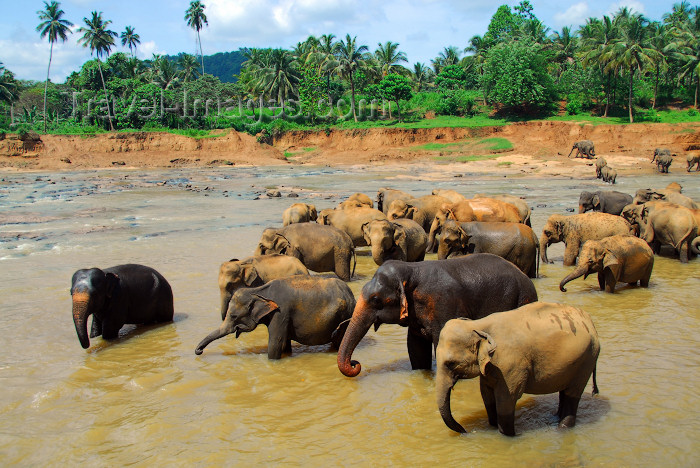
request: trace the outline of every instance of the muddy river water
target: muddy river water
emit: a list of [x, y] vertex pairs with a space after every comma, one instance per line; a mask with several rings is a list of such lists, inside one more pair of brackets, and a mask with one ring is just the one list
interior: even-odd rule
[[[211, 344], [200, 357], [193, 354], [197, 343], [220, 323], [217, 275], [220, 262], [251, 255], [264, 227], [281, 224], [281, 212], [294, 201], [314, 202], [318, 209], [331, 207], [354, 191], [375, 195], [378, 187], [389, 186], [422, 196], [435, 188], [453, 188], [467, 195], [478, 192], [519, 194], [533, 207], [533, 228], [539, 235], [547, 216], [576, 208], [579, 191], [606, 189], [599, 181], [474, 175], [465, 164], [431, 173], [425, 165], [402, 169], [340, 169], [300, 167], [135, 171], [5, 174], [0, 179], [0, 453], [3, 465], [49, 466], [251, 466], [255, 464], [305, 466], [696, 466], [700, 457], [700, 356], [700, 258], [684, 265], [670, 255], [657, 256], [649, 289], [624, 287], [615, 294], [599, 292], [595, 276], [570, 282], [567, 293], [559, 292], [558, 283], [572, 268], [562, 266], [563, 243], [549, 247], [553, 265], [542, 265], [535, 283], [541, 300], [570, 303], [590, 313], [603, 343], [597, 373], [600, 396], [590, 396], [590, 382], [579, 408], [576, 428], [562, 431], [555, 428], [556, 395], [524, 396], [518, 403], [515, 438], [507, 438], [488, 426], [476, 380], [458, 382], [452, 397], [452, 412], [469, 434], [455, 434], [443, 424], [434, 401], [434, 372], [411, 371], [405, 346], [405, 329], [391, 324], [369, 332], [352, 356], [362, 363], [362, 373], [354, 380], [341, 375], [327, 346], [308, 347], [294, 344], [293, 354], [278, 361], [267, 360], [267, 331], [264, 326], [237, 339], [232, 335]], [[175, 295], [175, 323], [157, 327], [126, 327], [117, 341], [92, 340], [90, 350], [81, 349], [71, 318], [70, 279], [75, 270], [94, 266], [105, 267], [131, 262], [152, 265], [170, 281]], [[668, 175], [621, 177], [614, 189], [633, 194], [638, 187], [663, 188], [672, 180], [680, 182], [686, 194], [700, 201], [700, 175], [679, 172]], [[356, 295], [377, 267], [361, 248], [352, 289]], [[283, 197], [255, 199], [269, 187], [279, 187]], [[293, 190], [300, 198], [286, 197]]]

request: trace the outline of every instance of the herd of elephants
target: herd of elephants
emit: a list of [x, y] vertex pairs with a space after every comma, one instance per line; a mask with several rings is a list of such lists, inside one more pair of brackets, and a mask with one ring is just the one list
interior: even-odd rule
[[[515, 403], [524, 394], [559, 393], [558, 426], [574, 427], [579, 400], [592, 375], [594, 395], [597, 391], [595, 370], [601, 344], [589, 314], [570, 305], [539, 302], [532, 279], [538, 277], [539, 261], [548, 262], [547, 247], [556, 242], [565, 243], [564, 265], [577, 265], [560, 283], [561, 292], [570, 281], [596, 272], [601, 290], [614, 293], [617, 282], [648, 287], [655, 256], [663, 245], [673, 247], [682, 263], [700, 253], [700, 203], [682, 194], [682, 188], [674, 182], [664, 189], [639, 189], [634, 196], [616, 191], [581, 192], [578, 214], [549, 216], [538, 239], [530, 224], [530, 207], [520, 198], [509, 195], [474, 195], [471, 199], [453, 190], [436, 190], [420, 198], [392, 188], [381, 188], [374, 199], [363, 193], [354, 194], [334, 208], [318, 212], [313, 204], [294, 203], [282, 213], [282, 227], [265, 228], [253, 256], [222, 263], [219, 273], [222, 324], [195, 347], [198, 356], [210, 342], [232, 333], [252, 332], [260, 323], [268, 327], [268, 358], [277, 359], [290, 352], [292, 340], [305, 345], [331, 344], [336, 350], [339, 371], [350, 378], [359, 374], [362, 366], [351, 355], [372, 325], [397, 324], [407, 328], [407, 348], [412, 369], [431, 369], [435, 351], [437, 407], [446, 425], [454, 431], [465, 432], [450, 411], [450, 393], [458, 380], [480, 377], [480, 390], [490, 424], [506, 435], [515, 435]], [[82, 348], [89, 348], [91, 338], [115, 339], [123, 325], [167, 322], [173, 319], [173, 295], [170, 285], [160, 273], [145, 265], [129, 264], [103, 269], [80, 269], [73, 274], [71, 290], [74, 323]], [[368, 247], [378, 268], [356, 298], [346, 283], [354, 276], [357, 247]], [[588, 158], [593, 148], [573, 146]], [[426, 252], [437, 252], [437, 260], [424, 261]], [[314, 276], [308, 271], [335, 273]], [[92, 325], [89, 335], [87, 321], [92, 314]]]

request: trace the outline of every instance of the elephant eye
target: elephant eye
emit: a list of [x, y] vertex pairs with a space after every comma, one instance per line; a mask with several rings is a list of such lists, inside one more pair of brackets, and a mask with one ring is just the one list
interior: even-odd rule
[[379, 297], [375, 295], [370, 297], [369, 302], [373, 309], [379, 310], [383, 309], [384, 305], [383, 301], [381, 301]]

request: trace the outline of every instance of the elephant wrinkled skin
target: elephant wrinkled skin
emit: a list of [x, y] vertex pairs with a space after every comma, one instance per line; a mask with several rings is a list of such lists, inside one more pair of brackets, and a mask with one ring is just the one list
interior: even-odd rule
[[386, 215], [377, 209], [371, 208], [365, 205], [359, 206], [347, 206], [342, 209], [327, 210], [322, 210], [318, 220], [318, 224], [329, 225], [335, 227], [349, 235], [355, 247], [366, 246], [367, 244], [363, 232], [362, 226], [370, 221], [380, 219], [387, 219]]
[[371, 246], [373, 260], [377, 265], [381, 265], [388, 260], [396, 260], [413, 262], [418, 261], [423, 261], [427, 244], [427, 235], [421, 226], [413, 220], [407, 219], [399, 219], [392, 221], [384, 220], [374, 220], [364, 224], [362, 228], [367, 244]]
[[625, 206], [632, 203], [633, 197], [624, 193], [616, 191], [602, 191], [590, 192], [584, 191], [580, 193], [579, 202], [579, 214], [589, 211], [596, 211], [615, 215], [619, 215]]
[[574, 159], [582, 156], [588, 159], [592, 159], [595, 155], [594, 144], [591, 140], [583, 140], [574, 143], [568, 157], [570, 157], [572, 152], [575, 150], [578, 152], [574, 155]]
[[462, 433], [467, 431], [452, 417], [450, 401], [451, 391], [458, 380], [479, 377], [481, 394], [486, 410], [489, 424], [505, 435], [515, 436], [515, 403], [524, 393], [535, 394], [559, 393], [559, 405], [557, 413], [560, 427], [574, 427], [579, 401], [592, 374], [594, 395], [598, 393], [595, 371], [600, 349], [598, 334], [589, 315], [580, 309], [562, 304], [537, 302], [512, 310], [493, 314], [478, 320], [457, 319], [448, 321], [442, 330], [436, 352], [436, 398], [439, 411], [446, 425], [452, 430]]

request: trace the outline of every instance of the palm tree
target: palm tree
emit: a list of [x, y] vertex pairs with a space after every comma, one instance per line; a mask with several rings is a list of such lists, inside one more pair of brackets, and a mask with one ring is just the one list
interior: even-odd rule
[[2, 62], [0, 62], [0, 102], [10, 103], [15, 100], [17, 89], [17, 84], [12, 73], [3, 66]]
[[320, 69], [325, 71], [326, 77], [326, 82], [329, 106], [332, 106], [331, 85], [331, 75], [333, 72], [335, 57], [335, 46], [336, 44], [334, 40], [337, 37], [333, 34], [324, 34], [319, 37], [317, 49], [317, 59]]
[[181, 70], [180, 75], [183, 81], [186, 82], [190, 81], [192, 79], [197, 77], [199, 64], [195, 56], [190, 54], [182, 53], [178, 58], [177, 63]]
[[153, 60], [152, 81], [163, 89], [168, 89], [178, 81], [178, 71], [173, 62], [162, 56], [158, 56]]
[[456, 46], [449, 46], [444, 48], [432, 62], [433, 68], [436, 74], [439, 74], [442, 68], [451, 65], [457, 65], [460, 61], [461, 52], [459, 50]]
[[204, 13], [205, 6], [201, 1], [197, 0], [195, 1], [191, 1], [189, 7], [186, 11], [186, 14], [184, 18], [187, 22], [188, 26], [196, 30], [201, 60], [202, 70], [202, 74], [204, 74], [204, 69], [203, 54], [201, 42], [200, 31], [205, 25], [208, 25], [208, 21], [206, 16]]
[[603, 54], [604, 58], [609, 60], [608, 68], [619, 67], [627, 70], [629, 74], [629, 86], [628, 105], [630, 122], [633, 123], [633, 77], [636, 70], [642, 71], [648, 66], [653, 66], [661, 54], [652, 48], [650, 44], [650, 34], [649, 21], [640, 14], [630, 14], [622, 16], [620, 23], [620, 37], [614, 40]]
[[374, 54], [380, 68], [382, 77], [386, 76], [390, 73], [396, 73], [400, 74], [405, 73], [406, 69], [397, 63], [402, 62], [408, 62], [405, 52], [397, 51], [399, 44], [388, 41], [383, 45], [378, 42], [378, 48]]
[[351, 108], [355, 122], [357, 122], [357, 118], [355, 106], [355, 88], [353, 79], [355, 71], [364, 67], [366, 62], [369, 58], [369, 48], [365, 45], [357, 46], [356, 38], [347, 34], [345, 41], [341, 40], [336, 44], [335, 48], [336, 62], [335, 69], [338, 74], [349, 81], [351, 89]]
[[130, 26], [126, 26], [124, 32], [122, 32], [120, 37], [122, 46], [128, 47], [133, 58], [134, 55], [134, 51], [140, 43], [140, 37], [136, 32], [135, 34], [134, 28]]
[[694, 107], [697, 108], [698, 104], [698, 96], [700, 89], [700, 28], [694, 28], [695, 22], [691, 22], [671, 30], [671, 40], [664, 50], [670, 54], [670, 56], [681, 64], [679, 78], [680, 79], [690, 76], [694, 76], [696, 81]]
[[574, 58], [578, 43], [576, 36], [571, 33], [571, 28], [567, 26], [562, 28], [561, 33], [555, 32], [552, 37], [552, 46], [554, 50], [554, 56], [553, 60], [557, 63], [561, 65], [559, 69], [559, 78], [566, 69], [568, 64], [574, 62]]
[[[464, 52], [473, 53], [473, 62], [480, 75], [483, 76], [484, 71], [483, 66], [486, 59], [486, 53], [489, 47], [489, 42], [481, 36], [475, 34], [469, 41], [469, 45], [464, 50]], [[484, 105], [486, 105], [486, 91], [484, 88], [482, 97]]]
[[297, 63], [292, 53], [286, 50], [278, 48], [270, 50], [269, 60], [266, 66], [260, 67], [253, 72], [255, 87], [264, 93], [275, 98], [282, 108], [283, 113], [285, 103], [291, 95], [297, 94], [298, 86], [300, 80], [300, 76], [296, 66]]
[[670, 13], [665, 13], [662, 17], [664, 23], [672, 27], [678, 28], [685, 24], [689, 21], [690, 17], [691, 11], [690, 3], [684, 0], [679, 3], [674, 4]]
[[594, 63], [606, 78], [606, 103], [603, 117], [607, 117], [610, 105], [611, 83], [611, 78], [616, 72], [616, 66], [611, 71], [608, 66], [610, 61], [603, 56], [611, 42], [616, 39], [619, 34], [619, 29], [616, 23], [611, 20], [609, 16], [603, 16], [602, 20], [595, 18], [589, 18], [584, 25], [579, 30], [579, 34], [581, 38], [581, 45], [580, 49], [583, 55], [582, 63], [584, 67]]
[[655, 109], [657, 101], [659, 77], [661, 69], [667, 63], [663, 52], [668, 43], [667, 27], [657, 21], [650, 24], [651, 31], [650, 44], [658, 53], [658, 59], [654, 62], [655, 70], [655, 79], [654, 94], [652, 104], [652, 109]]
[[102, 12], [93, 11], [91, 19], [83, 18], [86, 26], [78, 29], [78, 32], [83, 33], [82, 38], [78, 41], [85, 47], [89, 47], [91, 51], [91, 55], [96, 55], [106, 100], [108, 117], [111, 131], [114, 129], [112, 122], [107, 91], [101, 66], [101, 57], [104, 53], [108, 57], [114, 44], [114, 38], [117, 37], [117, 33], [106, 28], [111, 24], [111, 20], [104, 20], [102, 17]]
[[44, 96], [44, 133], [46, 133], [47, 126], [46, 122], [47, 112], [47, 91], [54, 43], [60, 39], [63, 43], [67, 40], [68, 36], [71, 32], [69, 28], [74, 25], [70, 21], [63, 19], [64, 11], [60, 9], [60, 3], [55, 1], [49, 3], [44, 1], [45, 10], [36, 11], [41, 22], [36, 29], [40, 34], [41, 39], [47, 37], [50, 43], [50, 54], [45, 85]]
[[424, 64], [420, 62], [414, 63], [413, 78], [416, 87], [416, 91], [420, 92], [424, 87], [431, 79], [433, 74], [432, 70]]

